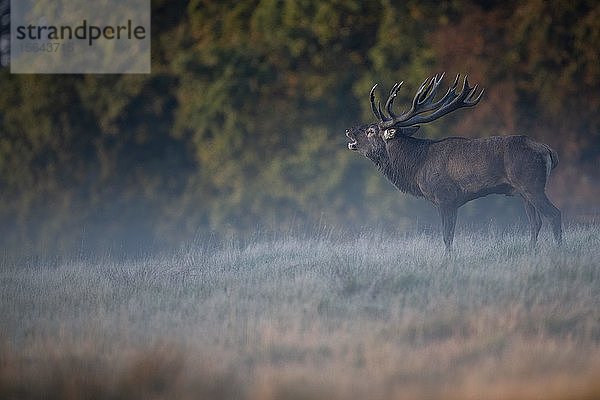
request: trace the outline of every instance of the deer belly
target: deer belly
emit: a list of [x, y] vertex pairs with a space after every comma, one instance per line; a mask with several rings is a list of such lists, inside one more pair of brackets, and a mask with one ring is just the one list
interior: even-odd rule
[[507, 194], [512, 191], [512, 187], [508, 183], [502, 175], [494, 171], [486, 170], [482, 170], [478, 171], [469, 171], [469, 173], [454, 178], [454, 180], [460, 188], [463, 193], [476, 194], [484, 195], [494, 193], [503, 194]]
[[508, 184], [504, 183], [506, 184], [501, 184], [487, 187], [483, 188], [476, 192], [471, 192], [469, 197], [476, 198], [482, 197], [491, 194], [503, 194], [507, 196], [513, 196], [515, 193], [514, 188]]

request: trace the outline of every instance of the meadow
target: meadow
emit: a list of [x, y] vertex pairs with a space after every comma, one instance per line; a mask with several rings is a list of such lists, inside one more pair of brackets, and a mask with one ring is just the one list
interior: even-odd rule
[[537, 251], [529, 251], [525, 232], [458, 234], [454, 256], [446, 258], [439, 236], [368, 232], [352, 237], [329, 231], [314, 236], [292, 235], [215, 244], [200, 241], [168, 254], [135, 257], [127, 261], [82, 254], [70, 259], [3, 260], [0, 271], [0, 398], [11, 399], [435, 399], [600, 399], [600, 225], [575, 225], [565, 229], [565, 244], [557, 248], [544, 230]]

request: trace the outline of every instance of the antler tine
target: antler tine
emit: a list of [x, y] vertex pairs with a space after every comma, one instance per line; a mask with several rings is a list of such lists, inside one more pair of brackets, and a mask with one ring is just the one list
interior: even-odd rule
[[420, 86], [415, 95], [413, 99], [413, 104], [412, 102], [413, 107], [416, 107], [420, 101], [421, 97], [423, 96], [423, 92], [424, 92], [428, 85], [429, 78], [427, 78]]
[[445, 75], [445, 72], [442, 72], [440, 75], [440, 76], [437, 82], [439, 83], [437, 84], [441, 83], [441, 82], [443, 79]]
[[468, 100], [469, 104], [474, 106], [475, 105], [480, 101], [485, 91], [485, 89], [482, 89], [478, 96], [473, 99], [473, 97], [475, 94], [475, 89], [472, 93], [467, 100]]
[[477, 90], [479, 85], [477, 83], [475, 86], [471, 88], [465, 100], [466, 101], [470, 100], [473, 96]]
[[385, 108], [387, 111], [390, 106], [390, 103], [392, 103], [394, 99], [394, 91], [398, 85], [398, 83], [395, 83], [390, 91], [389, 97], [388, 98], [385, 104]]
[[[428, 93], [425, 97], [421, 102], [421, 104], [426, 105], [430, 105], [432, 104], [436, 94], [438, 88], [441, 83], [445, 73], [442, 73], [439, 78], [437, 74], [432, 78], [428, 87], [427, 93]], [[424, 109], [428, 108], [430, 107], [424, 107]]]
[[433, 77], [429, 82], [423, 89], [418, 98], [417, 103], [418, 106], [424, 103], [428, 100], [431, 90], [433, 83]]
[[390, 94], [387, 101], [386, 100], [385, 108], [388, 114], [392, 119], [396, 117], [396, 114], [393, 112], [392, 107], [394, 101], [396, 97], [399, 90], [403, 83], [403, 81], [399, 82], [401, 83], [395, 83], [390, 92]]
[[429, 96], [430, 96], [435, 77], [434, 77], [430, 79], [429, 78], [425, 80], [425, 81], [421, 86], [420, 90], [418, 91], [419, 95], [414, 97], [417, 99], [417, 105], [418, 105], [427, 101]]
[[372, 88], [370, 92], [370, 99], [371, 109], [376, 118], [380, 121], [378, 122], [383, 122], [383, 119], [380, 113], [378, 113], [378, 110], [375, 104], [375, 90], [378, 85], [379, 84], [375, 84]]
[[456, 74], [458, 75], [456, 76], [452, 86], [453, 89], [456, 89], [460, 78], [460, 74]]
[[387, 120], [384, 113], [383, 112], [381, 106], [381, 101], [379, 101], [378, 104], [378, 112], [380, 116], [380, 120], [383, 122]]
[[470, 86], [468, 82], [468, 75], [465, 75], [465, 76], [462, 89], [461, 94], [460, 96], [466, 98], [470, 92], [472, 88]]

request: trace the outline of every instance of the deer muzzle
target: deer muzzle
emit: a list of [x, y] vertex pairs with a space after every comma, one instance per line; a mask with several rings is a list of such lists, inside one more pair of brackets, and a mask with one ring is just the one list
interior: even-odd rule
[[348, 143], [348, 149], [355, 151], [357, 150], [357, 142], [355, 138], [351, 135], [349, 130], [346, 130], [345, 135], [352, 141]]

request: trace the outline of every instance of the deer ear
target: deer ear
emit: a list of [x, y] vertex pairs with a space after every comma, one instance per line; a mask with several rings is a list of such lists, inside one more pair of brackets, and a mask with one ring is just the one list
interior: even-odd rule
[[405, 128], [401, 128], [401, 134], [405, 136], [412, 136], [419, 130], [420, 126], [416, 125], [418, 126], [414, 126]]
[[393, 138], [397, 135], [407, 136], [411, 136], [413, 135], [419, 130], [420, 126], [412, 126], [414, 127], [400, 128], [390, 128], [385, 130], [383, 134], [383, 138], [386, 140], [389, 140]]
[[393, 128], [388, 128], [390, 129], [386, 129], [383, 133], [383, 137], [385, 140], [389, 140], [396, 136], [397, 129]]

